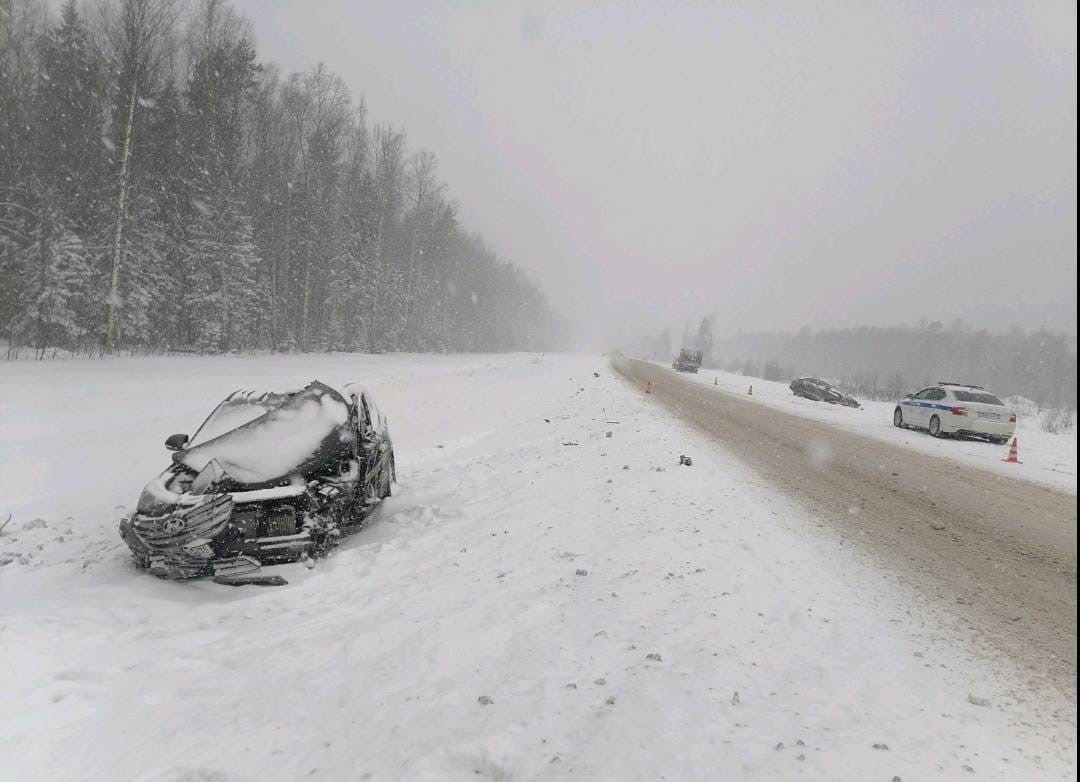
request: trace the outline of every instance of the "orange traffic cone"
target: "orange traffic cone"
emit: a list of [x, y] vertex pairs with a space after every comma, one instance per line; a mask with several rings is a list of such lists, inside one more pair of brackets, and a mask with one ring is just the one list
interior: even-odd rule
[[748, 394], [752, 396], [753, 394], [753, 388], [752, 383], [749, 387]]
[[1018, 460], [1018, 441], [1016, 437], [1014, 437], [1011, 444], [1008, 456], [1002, 462], [1009, 463], [1019, 464], [1023, 463]]
[[647, 381], [646, 388], [645, 386], [644, 393], [647, 394], [651, 394], [651, 381]]

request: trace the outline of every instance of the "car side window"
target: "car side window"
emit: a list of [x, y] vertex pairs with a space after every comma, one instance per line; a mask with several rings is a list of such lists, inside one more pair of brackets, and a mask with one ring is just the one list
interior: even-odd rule
[[945, 399], [946, 393], [944, 389], [936, 388], [931, 390], [928, 394], [927, 399], [937, 401]]
[[928, 394], [934, 389], [925, 389], [920, 391], [914, 395], [913, 399], [919, 400], [923, 400], [928, 398]]

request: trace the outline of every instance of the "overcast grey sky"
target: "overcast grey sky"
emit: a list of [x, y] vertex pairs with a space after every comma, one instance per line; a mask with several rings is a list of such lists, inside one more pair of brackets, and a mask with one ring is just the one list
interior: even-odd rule
[[255, 26], [261, 56], [290, 72], [323, 61], [366, 99], [371, 119], [405, 127], [414, 148], [434, 150], [466, 224], [482, 233], [499, 253], [528, 270], [572, 322], [602, 338], [622, 330], [651, 330], [716, 311], [718, 332], [961, 319], [977, 325], [1076, 328], [1076, 6], [1067, 2], [585, 2], [341, 0], [235, 0]]

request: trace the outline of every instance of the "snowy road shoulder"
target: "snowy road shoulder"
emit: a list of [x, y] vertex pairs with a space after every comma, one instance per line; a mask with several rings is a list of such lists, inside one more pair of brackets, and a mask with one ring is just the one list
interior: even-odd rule
[[[34, 556], [0, 567], [0, 691], [0, 750], [13, 777], [181, 780], [216, 773], [223, 779], [893, 779], [1060, 779], [1076, 772], [1075, 706], [1015, 697], [1007, 665], [972, 658], [947, 621], [913, 605], [848, 544], [806, 531], [815, 525], [705, 440], [645, 402], [597, 357], [514, 357], [432, 366], [417, 356], [415, 370], [376, 358], [335, 357], [354, 366], [255, 366], [279, 375], [337, 372], [365, 382], [391, 417], [402, 483], [372, 525], [310, 571], [286, 565], [288, 586], [271, 590], [160, 582], [132, 570], [115, 531], [115, 495], [133, 500], [139, 484], [118, 486], [112, 466], [93, 454], [123, 449], [126, 431], [84, 437], [73, 422], [71, 452], [55, 459], [79, 460], [102, 487], [77, 506], [29, 474], [19, 496], [18, 535]], [[154, 451], [135, 451], [144, 472], [152, 471], [162, 432], [154, 431]], [[52, 457], [24, 436], [17, 443], [49, 469]], [[80, 411], [84, 431], [99, 431], [91, 404]], [[234, 373], [236, 366], [222, 361], [207, 372]], [[90, 392], [105, 417], [110, 401]]]
[[[1075, 431], [1069, 434], [1052, 434], [1040, 430], [1037, 419], [1020, 417], [1017, 432], [1022, 464], [1008, 464], [1003, 461], [1010, 448], [972, 439], [935, 439], [925, 432], [893, 427], [892, 420], [895, 402], [864, 401], [860, 410], [831, 405], [794, 396], [787, 383], [764, 380], [716, 370], [702, 370], [697, 374], [682, 374], [683, 377], [788, 413], [818, 420], [843, 429], [897, 445], [981, 468], [1000, 475], [1032, 481], [1074, 494], [1077, 490], [1077, 436]], [[670, 365], [654, 362], [669, 369]]]

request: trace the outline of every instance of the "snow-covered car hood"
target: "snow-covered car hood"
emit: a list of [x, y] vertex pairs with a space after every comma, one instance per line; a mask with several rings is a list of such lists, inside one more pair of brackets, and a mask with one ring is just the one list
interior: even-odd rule
[[174, 461], [200, 473], [214, 462], [225, 474], [242, 484], [262, 484], [295, 475], [301, 475], [339, 458], [351, 445], [353, 434], [349, 426], [349, 403], [340, 392], [316, 380], [302, 390], [293, 393], [235, 392], [214, 411], [193, 438], [194, 445], [173, 455]]

